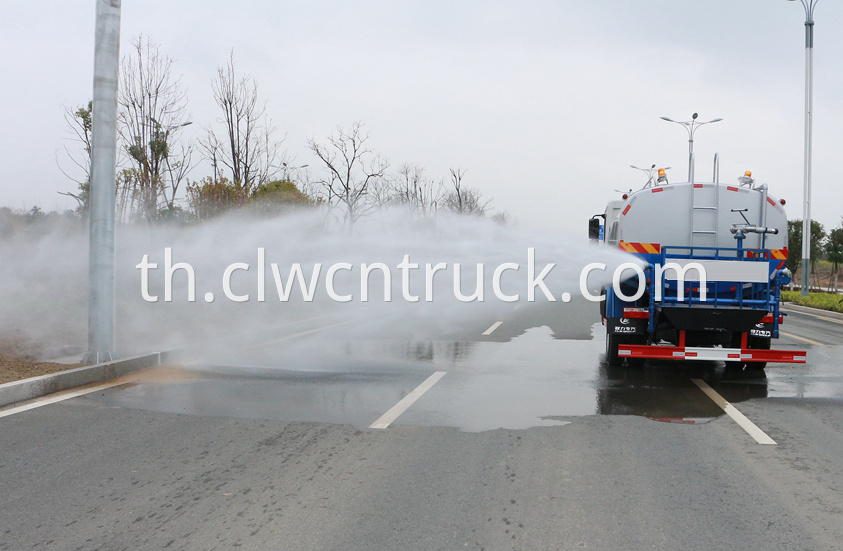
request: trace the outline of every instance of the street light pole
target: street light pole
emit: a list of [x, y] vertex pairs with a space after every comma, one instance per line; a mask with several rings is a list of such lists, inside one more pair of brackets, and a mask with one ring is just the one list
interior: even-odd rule
[[305, 168], [306, 168], [310, 165], [306, 164], [300, 166], [292, 167], [288, 166], [288, 164], [284, 162], [282, 162], [282, 166], [284, 167], [284, 175], [285, 173], [284, 179], [285, 181], [290, 182], [289, 177], [289, 170], [299, 170]]
[[810, 255], [811, 233], [810, 205], [811, 201], [812, 144], [812, 106], [813, 84], [813, 34], [814, 27], [813, 14], [814, 8], [818, 0], [800, 0], [805, 10], [806, 17], [805, 26], [806, 69], [805, 74], [805, 126], [804, 149], [804, 192], [802, 239], [802, 269], [801, 296], [808, 296], [810, 287]]
[[663, 120], [682, 125], [688, 133], [689, 139], [689, 160], [688, 179], [689, 183], [694, 183], [694, 169], [695, 163], [693, 147], [694, 141], [694, 133], [700, 126], [711, 123], [715, 123], [723, 120], [722, 118], [718, 118], [704, 122], [697, 122], [698, 113], [693, 113], [691, 121], [682, 122], [673, 120], [667, 117], [659, 117]]
[[120, 0], [97, 0], [92, 115], [92, 168], [90, 192], [90, 213], [88, 347], [83, 363], [92, 364], [113, 359], [114, 329], [114, 241], [117, 101], [120, 27]]
[[151, 122], [156, 125], [156, 127], [160, 129], [163, 128], [168, 135], [169, 132], [179, 128], [185, 127], [192, 124], [192, 121], [182, 122], [184, 123], [179, 123], [171, 125], [163, 125], [154, 118], [150, 117]]

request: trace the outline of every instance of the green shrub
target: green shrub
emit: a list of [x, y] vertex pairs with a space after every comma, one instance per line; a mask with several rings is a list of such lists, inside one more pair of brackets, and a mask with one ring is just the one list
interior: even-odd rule
[[783, 301], [810, 307], [843, 313], [843, 296], [829, 293], [811, 293], [806, 297], [801, 296], [801, 291], [782, 291], [781, 296]]

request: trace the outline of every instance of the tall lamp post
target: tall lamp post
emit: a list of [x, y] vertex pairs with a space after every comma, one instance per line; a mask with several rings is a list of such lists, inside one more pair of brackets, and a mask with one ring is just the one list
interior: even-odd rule
[[806, 71], [805, 76], [805, 126], [804, 149], [804, 193], [802, 240], [802, 269], [801, 296], [808, 296], [810, 285], [809, 277], [810, 259], [811, 225], [810, 213], [811, 191], [812, 147], [812, 107], [813, 73], [813, 12], [818, 0], [800, 0], [805, 10], [806, 17], [805, 24]]
[[88, 365], [113, 360], [114, 328], [114, 231], [117, 104], [120, 26], [120, 0], [97, 0], [96, 5], [94, 72], [92, 114], [92, 167], [90, 191], [90, 215], [88, 339], [88, 350], [82, 361]]
[[714, 123], [724, 120], [721, 118], [717, 118], [709, 121], [701, 122], [697, 122], [698, 113], [693, 113], [691, 121], [682, 122], [673, 120], [667, 117], [659, 117], [663, 120], [684, 126], [689, 135], [689, 159], [688, 180], [690, 183], [694, 183], [694, 154], [693, 150], [694, 136], [695, 131], [701, 126], [707, 124]]

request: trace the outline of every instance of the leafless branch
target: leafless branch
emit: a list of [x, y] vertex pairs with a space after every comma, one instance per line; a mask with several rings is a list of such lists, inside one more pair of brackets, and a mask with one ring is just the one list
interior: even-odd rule
[[470, 215], [481, 217], [485, 215], [491, 202], [490, 200], [485, 200], [480, 192], [475, 188], [464, 188], [463, 181], [466, 171], [459, 168], [449, 168], [451, 176], [451, 185], [453, 189], [445, 198], [445, 205], [452, 213]]
[[326, 169], [327, 177], [317, 180], [323, 188], [329, 208], [337, 208], [341, 210], [342, 221], [350, 230], [358, 219], [369, 214], [382, 205], [384, 194], [379, 190], [389, 163], [367, 147], [368, 136], [363, 131], [362, 123], [356, 122], [349, 129], [337, 128], [337, 133], [326, 138], [326, 143], [321, 143], [313, 139], [308, 140], [308, 147], [319, 159]]
[[282, 141], [276, 140], [273, 136], [276, 130], [266, 115], [266, 103], [260, 104], [258, 100], [258, 88], [255, 79], [248, 75], [238, 76], [232, 50], [228, 64], [217, 69], [217, 77], [211, 85], [215, 101], [222, 112], [222, 117], [217, 122], [224, 126], [224, 135], [221, 139], [212, 128], [206, 129], [207, 135], [201, 143], [201, 152], [204, 158], [213, 163], [215, 176], [219, 178], [221, 166], [227, 169], [235, 186], [241, 187], [248, 193], [261, 184], [267, 183], [277, 174], [281, 166], [279, 150]]

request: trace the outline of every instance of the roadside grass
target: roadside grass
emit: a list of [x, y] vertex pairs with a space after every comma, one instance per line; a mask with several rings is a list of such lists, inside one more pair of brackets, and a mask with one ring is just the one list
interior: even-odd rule
[[837, 294], [825, 293], [811, 293], [806, 297], [801, 296], [801, 291], [781, 291], [782, 301], [810, 307], [843, 313], [843, 296]]

